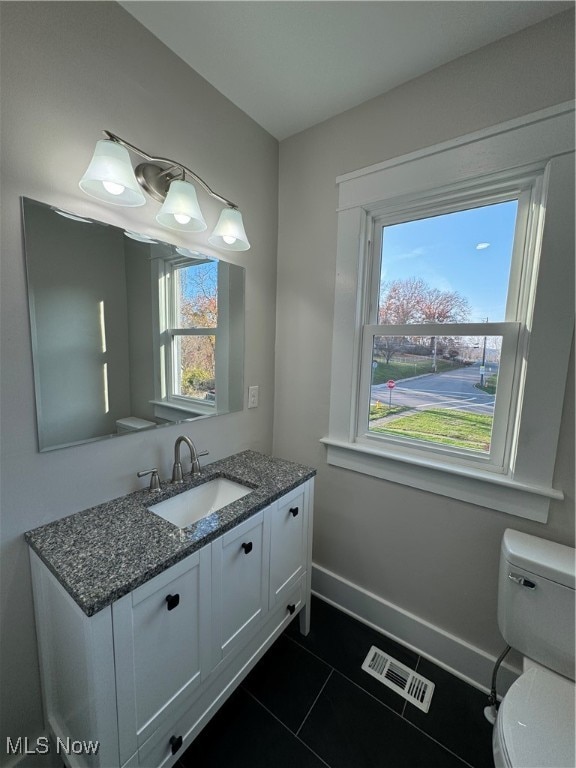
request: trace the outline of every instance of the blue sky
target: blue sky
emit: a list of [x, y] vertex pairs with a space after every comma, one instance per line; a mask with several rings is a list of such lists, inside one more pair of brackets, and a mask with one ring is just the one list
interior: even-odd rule
[[468, 299], [471, 309], [470, 321], [499, 321], [505, 319], [505, 308], [517, 208], [517, 200], [482, 207], [384, 227], [381, 278], [385, 282], [419, 276], [430, 285], [441, 290], [456, 291]]

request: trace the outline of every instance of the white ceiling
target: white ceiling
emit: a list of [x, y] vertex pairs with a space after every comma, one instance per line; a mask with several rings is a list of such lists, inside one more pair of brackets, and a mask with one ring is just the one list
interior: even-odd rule
[[247, 1], [145, 0], [120, 4], [212, 85], [278, 139], [282, 139], [389, 90], [409, 80], [476, 49], [574, 6], [574, 2], [557, 2], [550, 0], [450, 0], [341, 0]]

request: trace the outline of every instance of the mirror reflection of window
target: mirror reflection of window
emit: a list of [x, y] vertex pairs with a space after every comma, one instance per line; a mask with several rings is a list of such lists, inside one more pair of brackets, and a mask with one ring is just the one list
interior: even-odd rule
[[218, 262], [206, 262], [188, 266], [184, 265], [175, 270], [173, 283], [174, 297], [174, 318], [177, 327], [173, 329], [174, 387], [173, 394], [197, 400], [215, 402], [216, 398], [216, 380], [215, 357], [218, 329]]

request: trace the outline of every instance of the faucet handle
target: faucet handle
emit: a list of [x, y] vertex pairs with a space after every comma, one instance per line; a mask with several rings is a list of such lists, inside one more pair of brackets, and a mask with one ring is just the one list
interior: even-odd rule
[[208, 450], [204, 450], [202, 451], [197, 453], [197, 457], [201, 457], [209, 455], [209, 451]]
[[152, 468], [152, 469], [140, 471], [137, 474], [138, 477], [142, 477], [146, 476], [150, 474], [151, 475], [149, 487], [149, 492], [158, 492], [161, 490], [158, 471], [156, 468]]

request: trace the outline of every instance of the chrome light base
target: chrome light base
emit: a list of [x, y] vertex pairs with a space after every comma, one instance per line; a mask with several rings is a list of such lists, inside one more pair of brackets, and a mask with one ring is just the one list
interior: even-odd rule
[[143, 189], [155, 200], [162, 203], [165, 199], [171, 182], [176, 179], [182, 178], [182, 172], [176, 167], [166, 169], [152, 163], [141, 163], [135, 167], [135, 175], [138, 182]]

